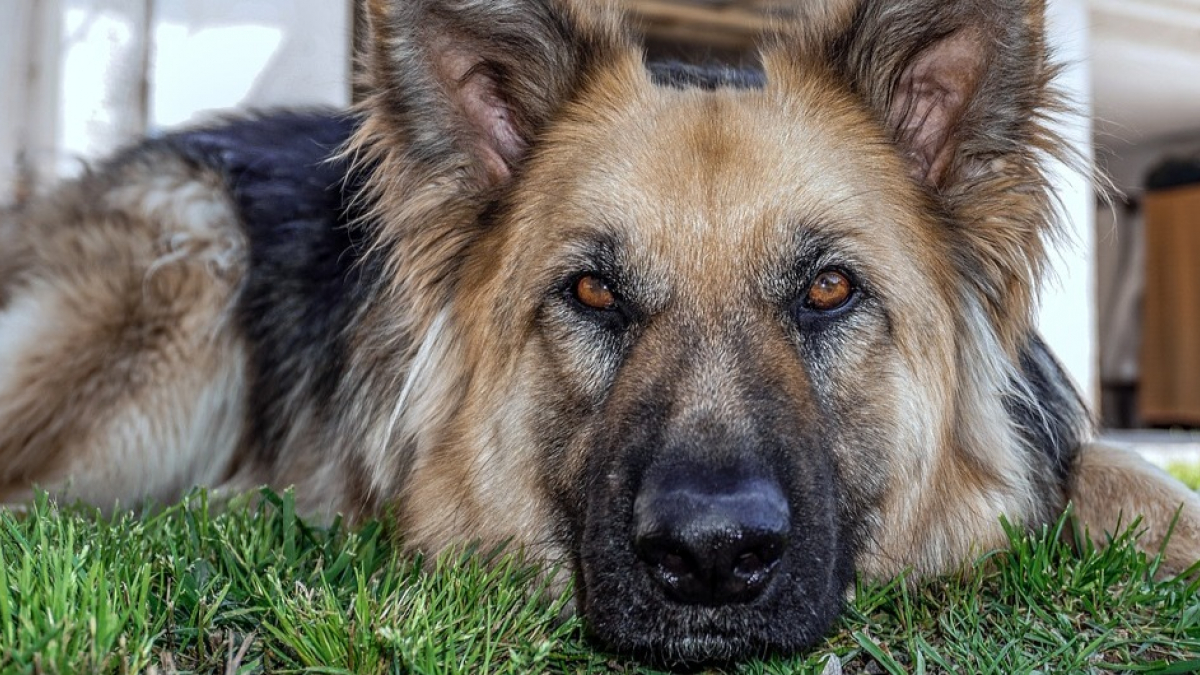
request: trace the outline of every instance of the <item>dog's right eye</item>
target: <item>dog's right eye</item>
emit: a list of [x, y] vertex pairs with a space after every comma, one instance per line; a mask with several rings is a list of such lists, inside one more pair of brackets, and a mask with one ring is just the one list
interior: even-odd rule
[[822, 312], [830, 312], [838, 310], [848, 303], [854, 294], [854, 287], [850, 280], [842, 272], [835, 270], [826, 270], [817, 276], [808, 289], [806, 303], [809, 308]]
[[586, 272], [576, 275], [569, 280], [563, 290], [563, 296], [576, 312], [590, 321], [612, 332], [623, 332], [633, 320], [630, 307], [612, 282], [607, 278], [597, 273]]
[[573, 285], [571, 292], [575, 300], [586, 308], [599, 311], [609, 311], [617, 309], [617, 299], [608, 282], [599, 276], [588, 274], [584, 274], [577, 278]]
[[840, 269], [831, 267], [823, 269], [812, 278], [803, 294], [793, 304], [793, 317], [803, 329], [819, 328], [851, 311], [861, 298], [862, 294], [851, 274]]

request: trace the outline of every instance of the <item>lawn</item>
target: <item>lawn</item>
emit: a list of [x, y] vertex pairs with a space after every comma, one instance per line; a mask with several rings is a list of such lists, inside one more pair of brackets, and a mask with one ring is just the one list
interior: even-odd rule
[[[313, 528], [296, 517], [291, 497], [270, 494], [217, 510], [199, 492], [181, 504], [149, 516], [105, 519], [81, 509], [60, 509], [42, 498], [25, 514], [0, 510], [0, 673], [269, 673], [649, 672], [631, 661], [597, 651], [587, 640], [580, 620], [555, 621], [563, 602], [539, 593], [539, 573], [509, 558], [461, 552], [441, 558], [430, 572], [417, 560], [396, 557], [386, 526]], [[1155, 580], [1156, 560], [1132, 549], [1127, 534], [1106, 550], [1076, 553], [1051, 529], [1031, 536], [1014, 533], [1012, 551], [991, 553], [978, 572], [965, 578], [859, 587], [836, 633], [805, 657], [740, 664], [729, 673], [1062, 673], [1118, 671], [1177, 673], [1200, 671], [1200, 584], [1180, 579]]]

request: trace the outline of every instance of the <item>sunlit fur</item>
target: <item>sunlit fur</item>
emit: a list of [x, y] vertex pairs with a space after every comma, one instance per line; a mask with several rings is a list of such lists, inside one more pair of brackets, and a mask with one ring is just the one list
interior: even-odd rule
[[[854, 574], [874, 579], [953, 573], [1008, 541], [1000, 518], [1032, 528], [1056, 519], [1068, 501], [1093, 538], [1144, 514], [1147, 547], [1158, 547], [1182, 504], [1166, 564], [1180, 570], [1200, 557], [1200, 500], [1129, 453], [1090, 444], [1090, 420], [1073, 387], [1034, 332], [1033, 315], [1056, 213], [1044, 165], [1071, 156], [1047, 124], [1061, 108], [1043, 35], [1041, 1], [834, 0], [803, 5], [800, 18], [765, 37], [762, 79], [694, 70], [672, 83], [670, 65], [653, 75], [612, 5], [552, 0], [373, 0], [366, 5], [371, 37], [360, 61], [366, 100], [351, 113], [274, 113], [146, 141], [0, 219], [0, 500], [27, 500], [34, 484], [105, 506], [172, 499], [194, 483], [231, 490], [294, 485], [300, 506], [315, 517], [395, 515], [405, 547], [430, 553], [464, 542], [507, 543], [576, 576], [579, 608], [602, 644], [666, 663], [697, 663], [810, 646], [829, 627]], [[795, 522], [776, 579], [755, 602], [712, 607], [673, 602], [647, 577], [629, 543], [634, 498], [648, 471], [675, 466], [754, 468], [781, 482]], [[824, 268], [846, 274], [857, 290], [845, 311], [811, 313], [798, 304]], [[581, 275], [599, 275], [614, 293], [613, 307], [585, 307], [570, 295]]]

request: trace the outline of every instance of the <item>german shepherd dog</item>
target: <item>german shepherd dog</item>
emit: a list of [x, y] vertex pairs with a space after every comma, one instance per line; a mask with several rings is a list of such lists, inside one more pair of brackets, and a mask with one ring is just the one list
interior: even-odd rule
[[369, 96], [353, 113], [290, 112], [261, 115], [147, 140], [0, 220], [0, 500], [23, 501], [35, 485], [98, 504], [173, 499], [191, 485], [294, 487], [310, 514], [397, 515], [406, 546], [431, 553], [458, 542], [512, 542], [537, 559], [564, 563], [577, 581], [576, 607], [604, 646], [674, 663], [803, 650], [831, 628], [852, 579], [951, 573], [1008, 541], [1000, 517], [1034, 528], [1058, 518], [1068, 501], [1093, 537], [1144, 515], [1143, 546], [1156, 551], [1174, 521], [1166, 561], [1181, 570], [1200, 557], [1200, 501], [1133, 455], [1091, 443], [1088, 412], [1031, 325], [1055, 210], [1043, 165], [1065, 151], [1047, 123], [1060, 108], [1043, 34], [1041, 0], [831, 0], [800, 5], [797, 20], [764, 39], [761, 74], [648, 64], [614, 8], [559, 0], [370, 0], [364, 69]]

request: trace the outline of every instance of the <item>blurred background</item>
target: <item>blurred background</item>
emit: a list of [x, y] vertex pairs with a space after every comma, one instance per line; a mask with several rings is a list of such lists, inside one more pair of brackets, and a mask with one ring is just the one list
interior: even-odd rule
[[[1200, 428], [1200, 0], [1049, 0], [1049, 34], [1059, 59], [1068, 65], [1061, 82], [1080, 114], [1061, 119], [1062, 130], [1082, 154], [1107, 172], [1116, 188], [1100, 195], [1086, 178], [1061, 169], [1056, 180], [1070, 231], [1054, 254], [1054, 268], [1042, 306], [1042, 331], [1117, 440], [1200, 450], [1200, 439], [1190, 429]], [[5, 16], [0, 25], [0, 204], [19, 203], [55, 177], [76, 174], [84, 163], [137, 136], [208, 119], [222, 111], [280, 105], [346, 105], [353, 99], [352, 56], [357, 24], [355, 0], [2, 0]], [[651, 55], [697, 61], [754, 62], [753, 39], [773, 16], [786, 16], [795, 0], [623, 0], [641, 22]]]

